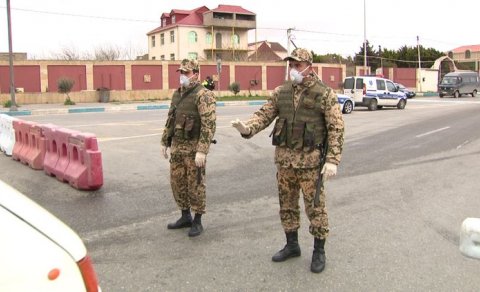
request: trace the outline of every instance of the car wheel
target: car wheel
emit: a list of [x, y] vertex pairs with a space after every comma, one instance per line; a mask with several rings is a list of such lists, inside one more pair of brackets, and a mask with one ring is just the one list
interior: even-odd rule
[[342, 113], [343, 112], [345, 114], [350, 114], [353, 110], [353, 103], [350, 101], [346, 101], [344, 105]]
[[471, 95], [473, 96], [471, 97], [475, 97], [477, 93], [477, 90], [474, 90]]
[[406, 105], [406, 100], [404, 99], [402, 99], [398, 102], [397, 107], [399, 109], [404, 109]]
[[378, 104], [376, 99], [371, 99], [369, 103], [368, 108], [371, 111], [373, 111], [377, 110], [377, 104]]
[[460, 93], [457, 91], [455, 91], [453, 97], [455, 98], [459, 98], [460, 97]]
[[445, 96], [443, 94], [439, 94], [439, 97], [442, 98]]

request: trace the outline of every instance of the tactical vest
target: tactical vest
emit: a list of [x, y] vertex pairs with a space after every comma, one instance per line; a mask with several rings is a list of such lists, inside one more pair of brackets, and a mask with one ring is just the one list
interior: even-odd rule
[[176, 105], [173, 135], [177, 140], [195, 140], [199, 138], [201, 125], [200, 115], [197, 108], [198, 92], [204, 87], [200, 84], [198, 84], [189, 89], [181, 95], [178, 89], [172, 97], [172, 104]]
[[294, 107], [294, 90], [291, 82], [286, 82], [279, 92], [277, 104], [279, 113], [272, 134], [272, 144], [281, 147], [286, 147], [296, 150], [302, 150], [308, 152], [312, 151], [320, 146], [324, 142], [326, 129], [323, 113], [321, 109], [321, 102], [326, 92], [326, 87], [321, 83], [317, 83], [312, 87], [306, 90], [301, 96], [296, 111]]

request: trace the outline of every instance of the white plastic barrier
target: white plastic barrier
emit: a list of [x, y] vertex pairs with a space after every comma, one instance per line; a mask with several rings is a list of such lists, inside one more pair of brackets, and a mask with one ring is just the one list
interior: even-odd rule
[[463, 222], [461, 227], [460, 240], [460, 246], [459, 248], [462, 254], [469, 257], [480, 259], [480, 218], [466, 218]]
[[12, 151], [15, 143], [15, 132], [13, 126], [13, 121], [17, 119], [15, 118], [5, 114], [0, 114], [0, 147], [1, 151], [5, 152], [6, 155], [10, 156], [12, 155]]

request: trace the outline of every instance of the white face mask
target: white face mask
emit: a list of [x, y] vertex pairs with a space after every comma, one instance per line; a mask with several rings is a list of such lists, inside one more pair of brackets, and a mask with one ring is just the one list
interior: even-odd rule
[[192, 77], [188, 77], [184, 74], [180, 74], [180, 85], [184, 87], [188, 87], [190, 84], [190, 79], [195, 75], [192, 75]]
[[302, 83], [304, 77], [303, 74], [310, 66], [309, 66], [305, 68], [305, 69], [300, 72], [297, 70], [293, 68], [290, 71], [290, 78], [293, 83], [298, 84]]

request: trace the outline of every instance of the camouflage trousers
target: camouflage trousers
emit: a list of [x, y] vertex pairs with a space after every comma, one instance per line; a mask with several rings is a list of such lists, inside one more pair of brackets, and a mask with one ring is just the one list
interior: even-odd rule
[[201, 179], [199, 185], [197, 182], [197, 168], [195, 164], [195, 152], [185, 153], [179, 152], [171, 153], [170, 164], [170, 181], [173, 195], [177, 205], [182, 210], [191, 208], [192, 211], [199, 214], [204, 214], [206, 207], [206, 186], [204, 182], [205, 178], [205, 166], [201, 170]]
[[299, 201], [300, 191], [302, 191], [306, 214], [310, 222], [309, 231], [315, 238], [325, 239], [329, 233], [326, 203], [325, 188], [321, 189], [318, 206], [314, 206], [314, 198], [316, 190], [316, 183], [318, 179], [319, 168], [311, 168], [305, 169], [288, 167], [290, 168], [277, 167], [277, 178], [279, 193], [280, 212], [279, 212], [282, 225], [285, 232], [297, 231], [300, 226], [300, 210]]

